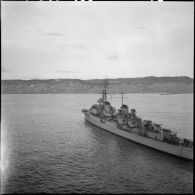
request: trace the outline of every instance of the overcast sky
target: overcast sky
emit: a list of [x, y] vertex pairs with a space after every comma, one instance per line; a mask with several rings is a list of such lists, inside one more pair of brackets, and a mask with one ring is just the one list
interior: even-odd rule
[[164, 2], [160, 3], [156, 2], [1, 2], [2, 8], [2, 18], [1, 22], [2, 30], [2, 79], [65, 78], [77, 78], [81, 79], [102, 78], [112, 78], [154, 76], [186, 76], [193, 77], [194, 19], [194, 2]]

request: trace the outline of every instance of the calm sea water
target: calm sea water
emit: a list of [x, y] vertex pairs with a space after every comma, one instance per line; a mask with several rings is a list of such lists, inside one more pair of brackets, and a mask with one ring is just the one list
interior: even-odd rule
[[[36, 193], [40, 192], [53, 193], [193, 193], [193, 162], [181, 159], [168, 155], [132, 142], [118, 136], [94, 127], [86, 123], [81, 112], [81, 108], [88, 108], [97, 101], [100, 95], [88, 94], [83, 95], [63, 94], [20, 94], [16, 95], [2, 95], [2, 121], [1, 125], [2, 133], [2, 146], [1, 150], [2, 168], [2, 180], [1, 193]], [[187, 94], [163, 95], [155, 94], [127, 94], [124, 103], [137, 110], [137, 115], [143, 118], [152, 120], [176, 131], [182, 136], [193, 139], [193, 94]], [[111, 101], [114, 106], [119, 107], [121, 103], [120, 95], [113, 95]]]

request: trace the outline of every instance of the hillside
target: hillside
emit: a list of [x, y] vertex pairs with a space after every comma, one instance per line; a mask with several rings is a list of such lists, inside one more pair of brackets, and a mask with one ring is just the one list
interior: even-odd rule
[[[1, 80], [1, 93], [5, 94], [9, 94], [38, 93], [100, 93], [102, 89], [102, 84], [103, 80], [101, 79], [86, 80], [74, 79], [57, 79], [39, 80], [36, 79], [32, 80]], [[191, 78], [182, 76], [178, 77], [154, 77], [150, 77], [136, 78], [127, 78], [109, 79], [109, 93], [121, 93], [122, 89], [126, 93], [193, 93], [193, 79]]]

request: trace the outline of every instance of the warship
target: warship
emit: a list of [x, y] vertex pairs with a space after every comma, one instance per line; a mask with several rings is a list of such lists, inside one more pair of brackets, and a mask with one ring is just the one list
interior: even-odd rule
[[166, 128], [162, 128], [161, 124], [154, 123], [150, 120], [142, 120], [142, 118], [137, 116], [135, 108], [130, 110], [128, 106], [123, 103], [123, 92], [122, 95], [122, 103], [121, 107], [117, 110], [111, 104], [107, 99], [107, 90], [108, 82], [104, 82], [102, 93], [102, 97], [98, 100], [96, 104], [92, 105], [90, 109], [82, 109], [86, 121], [99, 128], [105, 130], [134, 142], [138, 143], [157, 150], [179, 157], [190, 160], [193, 160], [193, 141], [185, 138], [179, 138], [176, 132], [171, 131], [171, 130]]

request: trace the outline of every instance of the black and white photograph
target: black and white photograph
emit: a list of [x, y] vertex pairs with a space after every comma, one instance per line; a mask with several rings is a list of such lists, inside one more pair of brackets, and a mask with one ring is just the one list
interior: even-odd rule
[[1, 1], [1, 188], [1, 194], [75, 194], [193, 194], [193, 136], [194, 72], [194, 1], [188, 1], [58, 1]]

